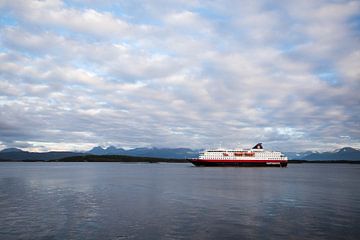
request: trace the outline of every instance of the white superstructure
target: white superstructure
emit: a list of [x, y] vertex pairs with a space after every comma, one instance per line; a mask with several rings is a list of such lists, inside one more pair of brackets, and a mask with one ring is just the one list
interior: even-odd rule
[[262, 148], [262, 144], [260, 143], [253, 148], [251, 149], [237, 149], [231, 150], [227, 149], [223, 149], [207, 150], [199, 154], [199, 159], [214, 160], [288, 160], [286, 156], [280, 152], [278, 151], [266, 151]]
[[288, 160], [286, 156], [278, 151], [265, 151], [263, 148], [261, 143], [257, 143], [252, 149], [236, 149], [232, 150], [228, 149], [223, 149], [207, 150], [201, 153], [197, 159], [189, 159], [190, 162], [197, 166], [277, 166], [286, 167]]

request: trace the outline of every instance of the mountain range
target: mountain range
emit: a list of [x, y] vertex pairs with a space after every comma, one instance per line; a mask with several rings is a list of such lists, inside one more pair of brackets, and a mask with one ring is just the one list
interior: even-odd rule
[[[118, 148], [111, 146], [104, 148], [99, 146], [91, 149], [91, 150], [84, 152], [56, 151], [44, 152], [32, 152], [26, 151], [16, 148], [7, 148], [0, 151], [0, 160], [15, 161], [27, 161], [45, 160], [43, 161], [60, 159], [69, 157], [91, 155], [118, 155], [140, 157], [167, 158], [165, 159], [181, 159], [197, 157], [202, 150], [198, 149], [180, 148], [136, 148], [127, 150], [122, 148]], [[305, 152], [288, 152], [284, 154], [291, 160], [351, 160], [353, 161], [360, 160], [360, 150], [349, 147], [345, 147], [343, 148], [329, 152], [313, 152], [309, 151]]]
[[67, 157], [78, 156], [84, 155], [84, 153], [74, 152], [63, 151], [61, 152], [56, 151], [44, 152], [30, 152], [15, 148], [10, 148], [0, 151], [0, 160], [21, 161], [27, 160], [31, 161], [44, 160], [52, 160], [59, 159]]
[[169, 158], [176, 159], [193, 158], [197, 157], [201, 150], [195, 150], [187, 148], [137, 148], [126, 150], [122, 148], [117, 148], [113, 146], [108, 146], [110, 147], [104, 148], [98, 146], [85, 153], [96, 155], [122, 155], [129, 156], [146, 157]]
[[353, 148], [349, 147], [345, 147], [331, 152], [323, 152], [321, 153], [317, 152], [308, 154], [301, 159], [303, 160], [351, 160], [353, 161], [360, 160], [360, 150], [358, 149]]
[[186, 148], [137, 148], [126, 150], [122, 148], [118, 148], [111, 146], [105, 148], [99, 147], [95, 147], [89, 151], [83, 152], [56, 151], [44, 152], [34, 152], [24, 151], [20, 149], [16, 148], [11, 148], [3, 149], [0, 153], [0, 160], [17, 161], [22, 161], [27, 160], [31, 161], [40, 160], [53, 160], [70, 157], [76, 156], [95, 155], [119, 155], [139, 157], [151, 157], [155, 158], [178, 159], [193, 158], [198, 156], [198, 155], [201, 150], [194, 150]]

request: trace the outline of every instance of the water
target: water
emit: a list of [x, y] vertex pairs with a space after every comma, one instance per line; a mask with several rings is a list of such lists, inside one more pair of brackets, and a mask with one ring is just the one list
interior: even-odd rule
[[340, 164], [292, 164], [287, 168], [201, 168], [193, 167], [189, 164], [135, 164], [113, 163], [0, 163], [0, 239], [166, 239], [334, 239], [357, 239], [360, 234], [360, 165]]

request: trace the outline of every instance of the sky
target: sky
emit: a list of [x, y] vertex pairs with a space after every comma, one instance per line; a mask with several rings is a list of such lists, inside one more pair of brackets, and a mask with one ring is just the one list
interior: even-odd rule
[[36, 1], [0, 0], [0, 148], [16, 147], [32, 151], [67, 150], [87, 150], [95, 146], [138, 147], [185, 147], [197, 149], [216, 147], [250, 147], [261, 141], [265, 148], [284, 151], [331, 150], [347, 146], [360, 148], [360, 1], [296, 1], [213, 0], [209, 1], [185, 0], [120, 1], [102, 0], [76, 0], [72, 1], [50, 0]]

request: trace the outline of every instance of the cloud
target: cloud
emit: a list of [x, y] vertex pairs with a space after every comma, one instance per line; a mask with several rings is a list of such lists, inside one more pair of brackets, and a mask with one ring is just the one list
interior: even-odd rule
[[26, 25], [35, 25], [38, 27], [46, 28], [57, 27], [78, 33], [89, 34], [102, 38], [108, 35], [119, 36], [126, 34], [129, 31], [130, 27], [127, 22], [115, 17], [109, 12], [100, 12], [93, 9], [82, 9], [80, 10], [67, 7], [62, 1], [8, 1], [8, 4], [5, 4], [6, 7], [10, 8], [14, 15]]
[[281, 4], [270, 1], [215, 1], [204, 3], [196, 1], [154, 1], [150, 3], [139, 1], [130, 3], [105, 1], [28, 1], [20, 3], [16, 1], [5, 1], [0, 8], [0, 86], [0, 135], [1, 147], [22, 146], [29, 149], [83, 149], [100, 144], [127, 147], [152, 146], [205, 148], [219, 145], [234, 147], [238, 144], [249, 146], [258, 141], [266, 142], [268, 146], [284, 150], [327, 149], [348, 145], [360, 147], [359, 136], [359, 78], [359, 32], [354, 25], [354, 19], [358, 19], [359, 3], [355, 1], [333, 2], [329, 1], [305, 2], [286, 1]]

